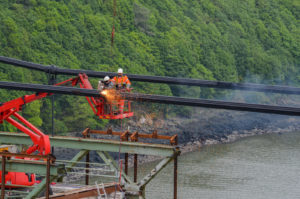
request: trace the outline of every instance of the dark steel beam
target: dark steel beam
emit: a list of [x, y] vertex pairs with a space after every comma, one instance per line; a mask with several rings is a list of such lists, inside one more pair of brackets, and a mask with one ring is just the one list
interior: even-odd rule
[[222, 109], [241, 111], [257, 112], [264, 113], [278, 114], [287, 115], [300, 116], [300, 108], [294, 107], [276, 106], [272, 105], [254, 104], [247, 103], [231, 102], [215, 100], [211, 100], [191, 98], [174, 97], [170, 96], [153, 95], [133, 93], [122, 93], [125, 99], [139, 101], [168, 104], [180, 105], [191, 106], [211, 108]]
[[[287, 94], [291, 94], [300, 95], [300, 88], [298, 87], [283, 86], [273, 85], [268, 85], [248, 83], [239, 83], [219, 81], [202, 80], [198, 79], [193, 79], [173, 77], [151, 76], [144, 75], [126, 74], [130, 79], [134, 81], [138, 81], [156, 83], [162, 83], [180, 85], [197, 86], [215, 88], [226, 89], [241, 90], [261, 92], [266, 92]], [[74, 75], [76, 76], [80, 73], [84, 73], [91, 77], [96, 77], [100, 78], [106, 76], [106, 75], [115, 77], [116, 73], [108, 72], [100, 72], [88, 70], [68, 69], [59, 68], [55, 66], [49, 66], [33, 63], [6, 57], [0, 56], [0, 62], [30, 69], [35, 70], [41, 71], [53, 74]]]
[[[215, 100], [211, 100], [191, 98], [187, 98], [168, 96], [154, 95], [134, 93], [120, 93], [124, 99], [136, 101], [142, 101], [156, 103], [171, 104], [178, 105], [193, 106], [211, 108], [232, 110], [243, 111], [256, 112], [276, 114], [287, 115], [300, 116], [300, 108], [294, 107], [276, 106], [272, 105], [254, 104], [247, 103], [231, 102]], [[97, 97], [101, 96], [97, 90], [76, 88], [71, 87], [57, 86], [46, 85], [32, 84], [27, 84], [12, 82], [0, 82], [0, 88], [10, 89], [31, 91], [64, 94], [72, 95], [89, 96]]]
[[54, 93], [59, 94], [76, 95], [83, 96], [98, 97], [102, 95], [96, 90], [78, 88], [62, 86], [45, 85], [37, 84], [32, 84], [13, 82], [8, 82], [0, 81], [0, 88], [16, 90], [32, 91], [40, 93]]

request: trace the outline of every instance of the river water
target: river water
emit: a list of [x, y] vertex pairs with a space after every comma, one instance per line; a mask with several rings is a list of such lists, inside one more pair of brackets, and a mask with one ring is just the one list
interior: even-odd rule
[[[284, 199], [289, 198], [293, 199], [300, 198], [300, 132], [295, 133], [273, 134], [255, 136], [241, 139], [233, 143], [216, 145], [204, 147], [194, 152], [181, 155], [178, 162], [178, 198], [183, 199], [197, 199], [201, 198], [208, 199], [222, 198], [239, 199]], [[162, 199], [173, 198], [173, 163], [165, 168], [157, 177], [147, 185], [146, 192], [146, 198]], [[140, 177], [148, 172], [154, 167], [154, 163], [150, 163], [139, 167], [139, 175]]]

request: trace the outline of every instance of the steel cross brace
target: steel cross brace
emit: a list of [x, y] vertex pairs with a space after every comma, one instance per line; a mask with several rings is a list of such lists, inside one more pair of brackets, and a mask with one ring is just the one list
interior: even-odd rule
[[174, 154], [174, 155], [170, 157], [166, 157], [159, 162], [155, 167], [155, 168], [151, 170], [150, 174], [147, 175], [142, 178], [138, 184], [137, 182], [137, 184], [139, 191], [139, 199], [145, 199], [145, 190], [146, 186], [154, 177], [174, 159], [174, 157], [178, 155], [179, 154]]
[[[116, 171], [117, 172], [121, 172], [119, 171], [119, 167], [118, 165], [113, 158], [113, 157], [110, 156], [109, 153], [100, 151], [97, 151], [97, 153], [102, 159], [105, 163], [109, 165], [111, 169]], [[124, 172], [123, 170], [121, 174], [122, 176], [122, 183], [128, 184], [127, 183], [131, 184], [133, 183], [130, 179]]]
[[[47, 173], [46, 169], [46, 165], [41, 161], [16, 160], [15, 159], [13, 160], [7, 160], [6, 165], [6, 171], [21, 172], [33, 173], [41, 175], [46, 175]], [[65, 169], [64, 165], [60, 164], [61, 165], [51, 165], [50, 163], [50, 181], [52, 181], [59, 176], [64, 175], [65, 173]], [[46, 187], [46, 178], [44, 178], [42, 182], [35, 187], [25, 198], [28, 199], [35, 197]], [[0, 162], [2, 162], [2, 159], [0, 159]]]
[[[66, 172], [67, 172], [71, 171], [72, 167], [76, 165], [78, 161], [79, 161], [90, 151], [86, 150], [82, 150], [80, 151], [79, 151], [65, 167], [66, 167]], [[62, 182], [63, 178], [63, 176], [59, 177], [57, 180], [58, 182]]]
[[[180, 152], [176, 151], [173, 156], [167, 157], [166, 157], [159, 162], [155, 167], [155, 168], [151, 170], [150, 174], [146, 175], [139, 183], [135, 183], [131, 181], [127, 175], [123, 172], [122, 173], [122, 183], [125, 187], [126, 191], [137, 192], [139, 193], [139, 199], [144, 199], [145, 197], [145, 188], [148, 183], [164, 168], [177, 156], [178, 156]], [[111, 168], [112, 169], [116, 171], [120, 171], [119, 170], [118, 166], [115, 160], [106, 152], [97, 151], [98, 154], [106, 164], [108, 164]]]
[[[24, 198], [27, 199], [31, 199], [37, 197], [38, 195], [39, 194], [45, 189], [46, 185], [46, 178], [44, 178], [33, 190], [29, 192], [29, 194]], [[50, 182], [54, 181], [57, 177], [58, 176], [50, 176]]]
[[[25, 199], [29, 199], [32, 198], [37, 197], [37, 195], [45, 189], [46, 185], [46, 178], [44, 178], [42, 182], [38, 185], [27, 195]], [[67, 170], [66, 168], [65, 171], [69, 171], [72, 169], [68, 167], [70, 167], [74, 166], [76, 163], [77, 162], [81, 160], [87, 153], [89, 151], [83, 150], [82, 150], [74, 156], [70, 162], [66, 166]], [[56, 178], [57, 180], [58, 181], [62, 181], [63, 175], [59, 176], [55, 175], [57, 176], [50, 176], [50, 182], [55, 180]]]
[[154, 169], [151, 170], [150, 174], [147, 175], [142, 178], [139, 183], [136, 184], [141, 188], [144, 189], [147, 184], [164, 168], [174, 159], [174, 156], [170, 156], [172, 157], [167, 157], [163, 159], [156, 165]]

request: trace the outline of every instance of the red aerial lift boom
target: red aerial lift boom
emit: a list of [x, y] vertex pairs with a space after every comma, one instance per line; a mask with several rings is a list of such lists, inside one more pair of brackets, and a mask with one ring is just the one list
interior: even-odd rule
[[[28, 95], [3, 103], [0, 107], [0, 123], [3, 123], [4, 120], [8, 122], [26, 134], [29, 135], [33, 143], [33, 145], [26, 150], [26, 154], [38, 153], [40, 155], [48, 155], [51, 151], [51, 147], [50, 143], [49, 136], [44, 134], [37, 128], [29, 122], [23, 117], [17, 113], [22, 110], [23, 105], [42, 98], [52, 95], [51, 93], [35, 93], [37, 94]], [[131, 111], [130, 101], [128, 101], [118, 98], [116, 94], [119, 91], [111, 90], [106, 93], [107, 97], [86, 97], [86, 98], [94, 113], [96, 115], [101, 119], [121, 119], [131, 117], [134, 115]], [[36, 183], [35, 174], [28, 174], [20, 172], [8, 172], [5, 177], [5, 184], [19, 185], [26, 186], [30, 186]], [[64, 81], [54, 85], [59, 86], [66, 85], [74, 86], [78, 85], [82, 88], [87, 89], [94, 89], [90, 83], [86, 74], [79, 74], [78, 77], [72, 78]], [[12, 116], [19, 120], [19, 122], [12, 118]], [[1, 181], [1, 171], [0, 173], [0, 183]], [[105, 91], [101, 94], [104, 95]], [[107, 95], [111, 95], [110, 97]]]
[[[118, 91], [114, 90], [106, 90], [100, 93], [106, 97], [100, 97], [96, 98], [92, 97], [86, 97], [87, 100], [90, 105], [91, 106], [94, 113], [96, 115], [101, 119], [119, 119], [128, 118], [133, 116], [133, 112], [131, 112], [131, 102], [120, 98], [120, 95], [118, 95]], [[79, 85], [82, 88], [89, 89], [93, 89], [92, 85], [90, 83], [86, 74], [79, 74], [78, 77], [72, 78], [58, 84], [56, 85], [65, 85], [69, 83], [73, 86]]]

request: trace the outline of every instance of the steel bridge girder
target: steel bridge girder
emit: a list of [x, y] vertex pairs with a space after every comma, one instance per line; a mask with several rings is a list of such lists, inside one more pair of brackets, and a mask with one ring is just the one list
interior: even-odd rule
[[[121, 153], [140, 154], [145, 155], [149, 155], [165, 157], [169, 157], [176, 153], [176, 147], [172, 146], [165, 145], [159, 144], [152, 144], [132, 142], [128, 142], [122, 141], [122, 142], [114, 140], [94, 139], [81, 138], [73, 137], [60, 137], [56, 136], [54, 137], [50, 137], [51, 146], [56, 147], [60, 147], [72, 149], [87, 150], [96, 151], [100, 151], [119, 152], [120, 148]], [[29, 136], [22, 134], [18, 133], [14, 133], [0, 132], [0, 144], [24, 144], [31, 145], [32, 142]]]

